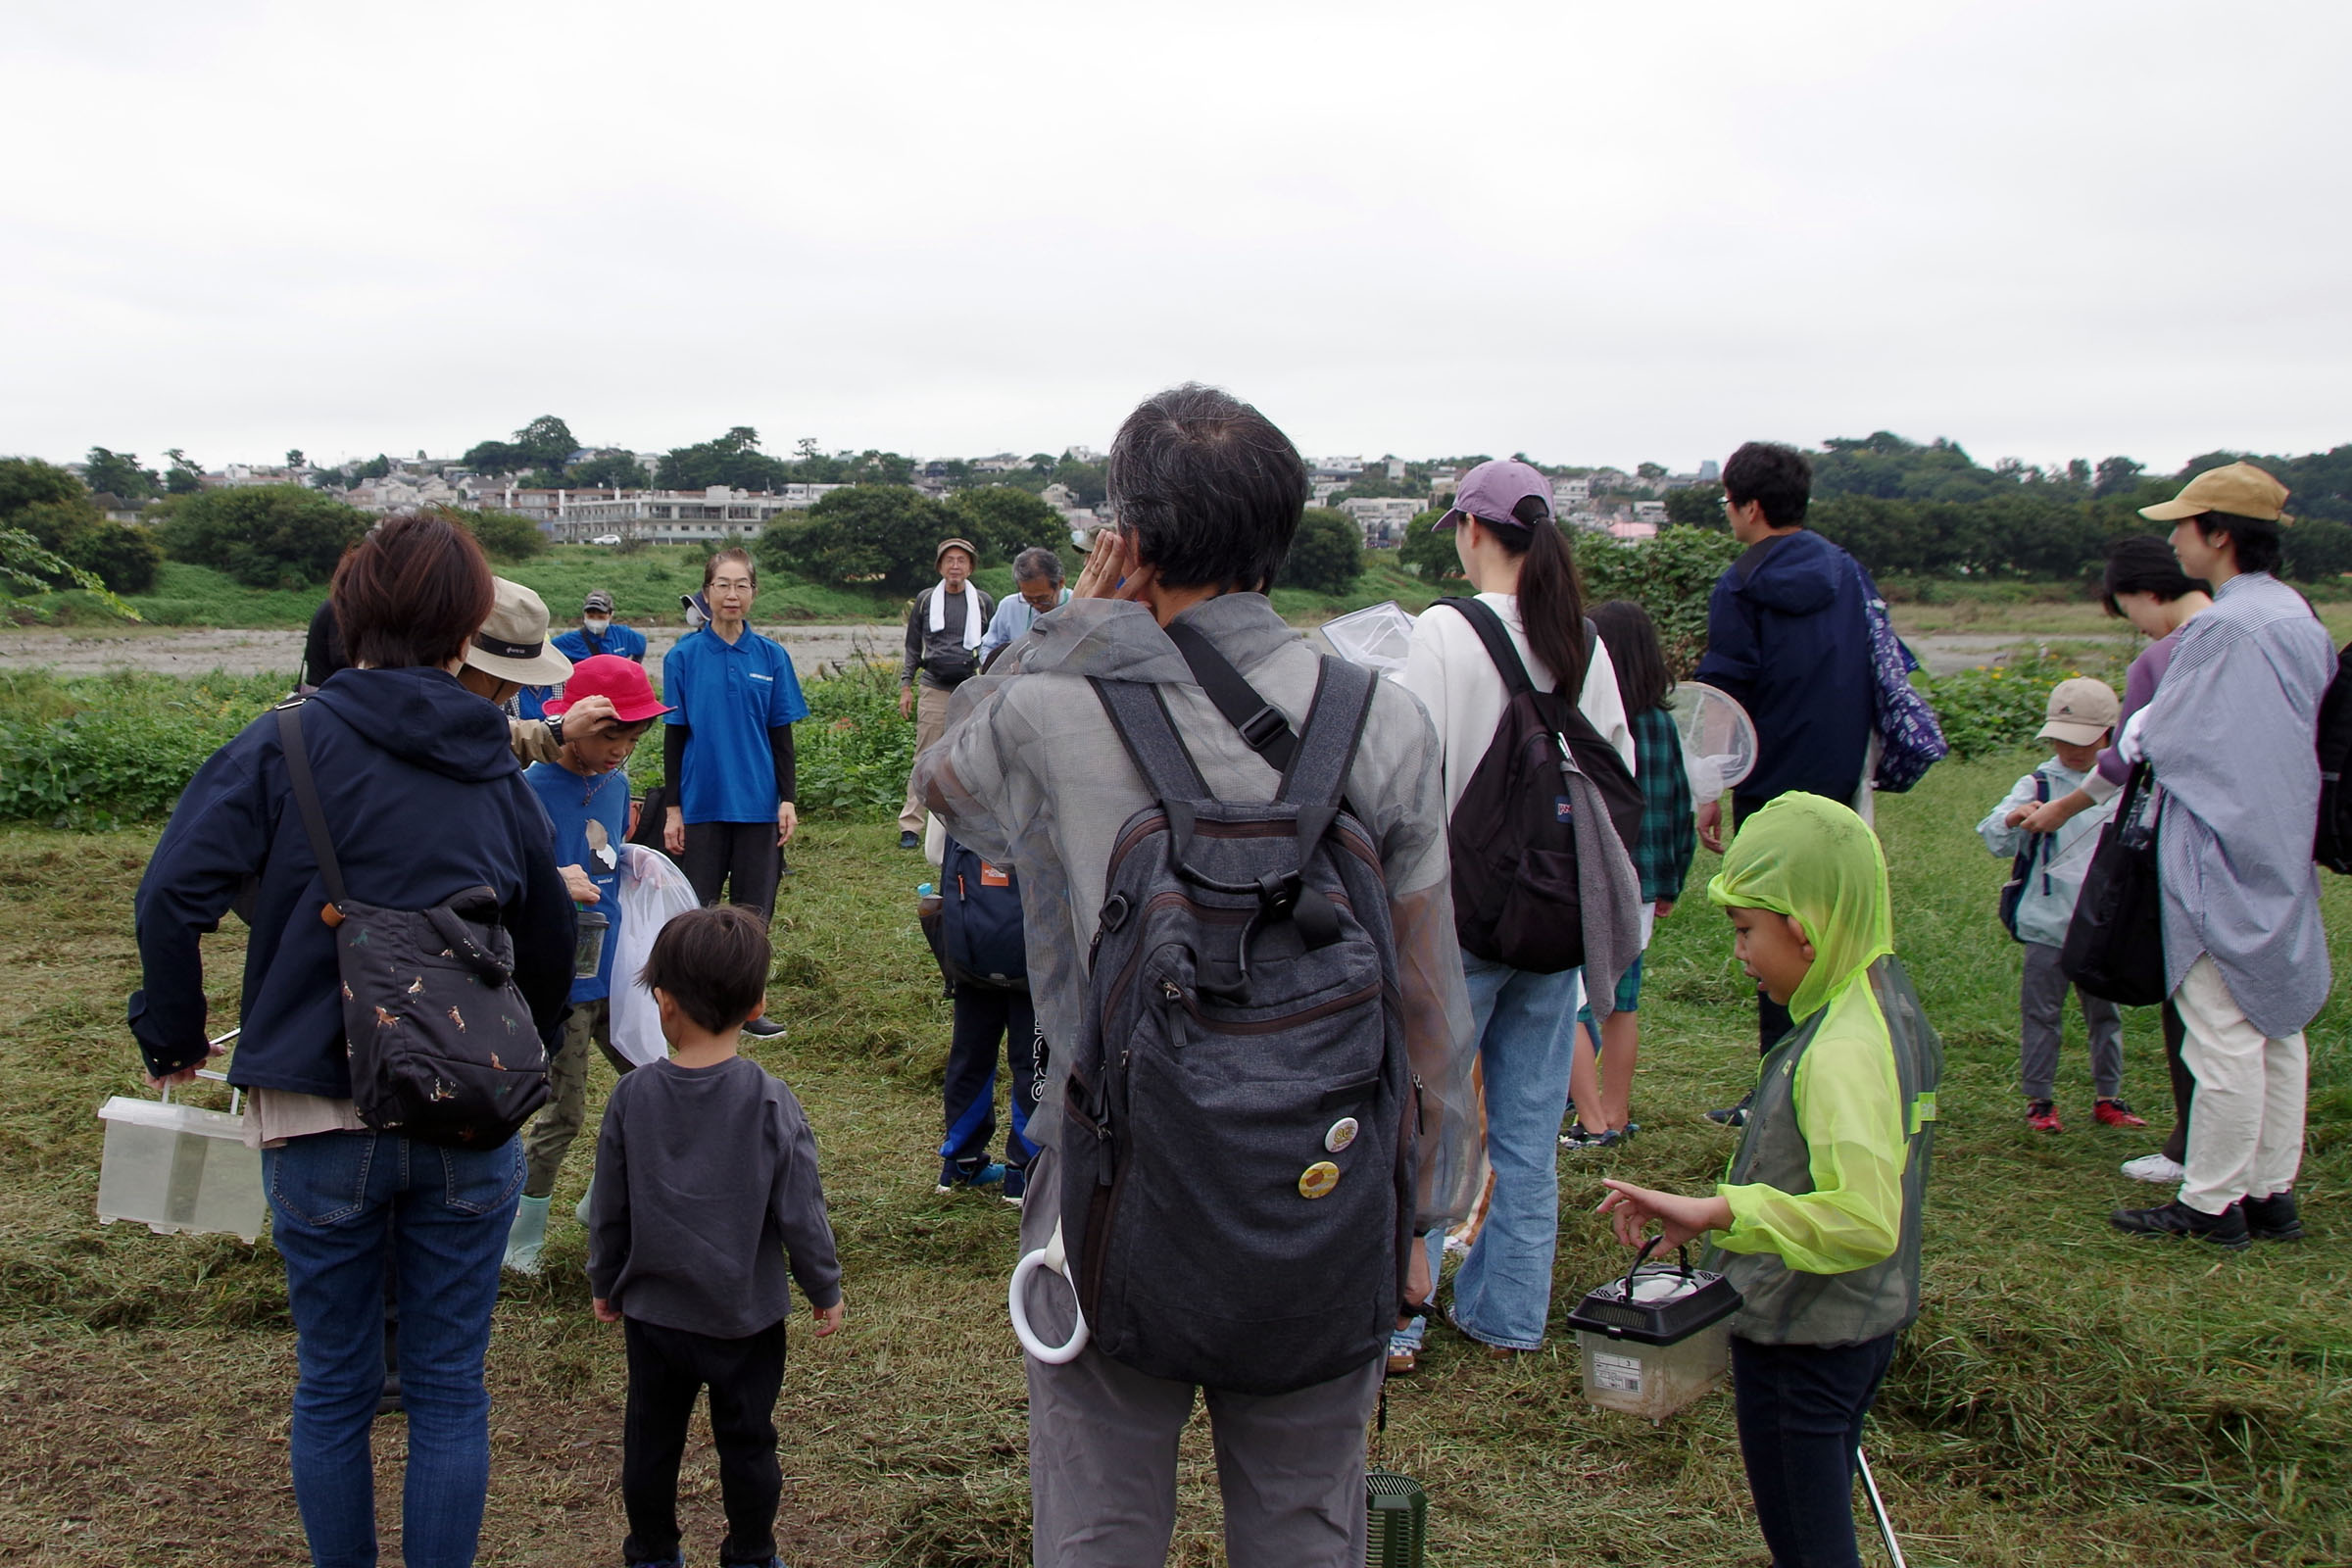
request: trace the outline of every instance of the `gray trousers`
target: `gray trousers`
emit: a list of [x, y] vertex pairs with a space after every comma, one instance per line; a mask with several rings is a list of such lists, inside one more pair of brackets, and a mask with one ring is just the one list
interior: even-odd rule
[[[1178, 1441], [1194, 1406], [1195, 1386], [1147, 1376], [1089, 1348], [1067, 1365], [1050, 1366], [1027, 1357], [1035, 1568], [1162, 1568], [1174, 1527]], [[1210, 1418], [1230, 1568], [1361, 1568], [1366, 1552], [1365, 1439], [1384, 1372], [1377, 1357], [1360, 1371], [1283, 1396], [1251, 1396], [1212, 1388], [1202, 1391]], [[1022, 1222], [1023, 1250], [1044, 1247], [1059, 1213], [1058, 1152], [1049, 1146], [1033, 1161]], [[1033, 1277], [1029, 1307], [1033, 1326], [1048, 1344], [1066, 1341], [1072, 1317], [1070, 1292], [1058, 1278], [1043, 1271]]]
[[[2060, 967], [2060, 948], [2044, 944], [2027, 942], [2021, 990], [2021, 1088], [2030, 1101], [2053, 1100], [2055, 1076], [2063, 1032], [2065, 1001], [2072, 986]], [[2122, 1022], [2117, 1004], [2077, 991], [2087, 1032], [2095, 1096], [2115, 1098], [2122, 1088]]]

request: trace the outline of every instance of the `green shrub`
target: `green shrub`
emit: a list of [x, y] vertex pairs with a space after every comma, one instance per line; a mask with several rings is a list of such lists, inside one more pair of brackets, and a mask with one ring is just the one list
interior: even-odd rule
[[165, 550], [173, 560], [218, 567], [248, 586], [290, 588], [328, 580], [344, 550], [364, 535], [371, 520], [367, 514], [324, 494], [297, 485], [237, 486], [172, 498], [161, 504], [163, 519], [158, 530]]
[[1008, 567], [1019, 551], [1035, 546], [1052, 549], [1067, 541], [1068, 530], [1059, 514], [1033, 493], [1004, 485], [986, 485], [958, 491], [946, 505], [948, 524], [956, 534], [970, 539], [980, 549], [981, 564]]
[[485, 553], [493, 562], [510, 563], [525, 561], [542, 553], [547, 547], [547, 538], [534, 523], [519, 514], [495, 511], [466, 511], [449, 508], [449, 514], [461, 521], [476, 538]]
[[825, 495], [797, 523], [768, 525], [753, 547], [760, 567], [794, 574], [835, 587], [857, 586], [908, 595], [936, 579], [935, 550], [940, 540], [956, 533], [957, 514], [909, 487], [885, 484], [859, 484]]
[[1280, 586], [1331, 593], [1345, 593], [1363, 570], [1361, 529], [1346, 514], [1327, 508], [1306, 508], [1290, 550], [1276, 580]]
[[1451, 579], [1459, 582], [1462, 575], [1451, 530], [1439, 530], [1434, 526], [1444, 514], [1443, 509], [1431, 509], [1416, 515], [1408, 524], [1396, 556], [1397, 563], [1433, 585]]
[[1913, 684], [1930, 700], [1955, 758], [1970, 760], [2022, 747], [2037, 747], [2034, 736], [2044, 721], [2049, 691], [2061, 680], [2086, 675], [2104, 680], [2121, 692], [2124, 670], [2121, 662], [2074, 662], [2040, 655], [2004, 663], [1979, 666], [1935, 676], [1922, 669], [1913, 675]]
[[1713, 583], [1743, 548], [1728, 533], [1696, 527], [1667, 526], [1650, 540], [1620, 541], [1604, 534], [1578, 532], [1571, 537], [1588, 604], [1622, 598], [1641, 604], [1656, 624], [1672, 674], [1679, 679], [1687, 676], [1704, 652], [1707, 638], [1707, 609]]

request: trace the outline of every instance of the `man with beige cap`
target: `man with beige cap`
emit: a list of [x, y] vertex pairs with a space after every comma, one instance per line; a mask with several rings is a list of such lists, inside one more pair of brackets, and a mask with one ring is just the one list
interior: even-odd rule
[[[916, 717], [916, 757], [936, 743], [945, 730], [951, 693], [979, 668], [979, 651], [993, 609], [992, 597], [968, 582], [977, 560], [977, 549], [968, 539], [951, 538], [941, 541], [934, 556], [942, 580], [917, 595], [907, 613], [900, 711]], [[910, 779], [900, 819], [902, 849], [918, 848], [927, 813]]]
[[2302, 597], [2278, 579], [2287, 490], [2254, 465], [2236, 463], [2196, 475], [2172, 502], [2141, 509], [2147, 518], [2175, 523], [2170, 540], [2184, 571], [2212, 583], [2215, 603], [2180, 628], [2177, 651], [2154, 697], [2126, 728], [2119, 750], [2149, 766], [2160, 796], [2158, 845], [2166, 980], [2185, 1027], [2183, 1056], [2197, 1083], [2182, 1184], [2175, 1202], [2111, 1216], [2128, 1233], [2200, 1239], [2230, 1249], [2302, 1237], [2293, 1192], [2302, 1149], [2308, 1058], [2303, 1029], [2328, 998], [2331, 977], [2312, 852], [2321, 783], [2315, 747], [2318, 710], [2338, 663], [2328, 634]]

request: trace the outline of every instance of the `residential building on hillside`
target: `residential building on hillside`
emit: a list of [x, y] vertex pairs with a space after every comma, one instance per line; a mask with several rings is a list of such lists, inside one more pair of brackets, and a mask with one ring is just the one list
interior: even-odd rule
[[1666, 503], [1656, 500], [1635, 502], [1633, 513], [1635, 521], [1649, 524], [1654, 528], [1663, 525], [1669, 520]]
[[1411, 519], [1426, 508], [1418, 497], [1398, 498], [1350, 498], [1340, 503], [1339, 509], [1360, 527], [1366, 544], [1391, 545], [1400, 542]]
[[1658, 523], [1645, 520], [1619, 520], [1609, 524], [1606, 531], [1614, 538], [1627, 541], [1639, 541], [1656, 538], [1658, 530]]
[[1361, 456], [1334, 456], [1315, 460], [1313, 466], [1313, 477], [1317, 479], [1331, 478], [1345, 480], [1363, 473], [1364, 466]]
[[1554, 479], [1553, 486], [1556, 505], [1563, 511], [1581, 509], [1589, 505], [1592, 497], [1592, 482], [1589, 477]]
[[837, 484], [791, 484], [776, 492], [738, 491], [722, 485], [699, 490], [570, 490], [507, 487], [484, 490], [474, 505], [525, 516], [557, 542], [586, 542], [610, 535], [644, 538], [648, 542], [712, 544], [729, 537], [754, 538], [780, 514], [806, 510], [826, 494], [845, 487]]
[[971, 460], [968, 466], [970, 471], [976, 473], [1002, 473], [1011, 471], [1027, 466], [1027, 460], [1006, 452], [988, 457]]

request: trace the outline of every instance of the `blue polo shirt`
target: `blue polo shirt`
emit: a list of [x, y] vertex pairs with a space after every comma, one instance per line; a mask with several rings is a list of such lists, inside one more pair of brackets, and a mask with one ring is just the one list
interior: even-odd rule
[[627, 832], [630, 792], [625, 768], [590, 777], [558, 764], [542, 762], [529, 767], [523, 775], [553, 821], [557, 865], [579, 864], [599, 890], [600, 902], [591, 907], [609, 920], [599, 974], [573, 979], [568, 1000], [575, 1004], [608, 998], [621, 918], [618, 857]]
[[553, 646], [575, 662], [600, 655], [617, 656], [642, 663], [648, 648], [647, 639], [635, 629], [614, 621], [601, 639], [591, 639], [584, 627], [575, 626], [553, 639]]
[[768, 737], [770, 728], [797, 722], [808, 712], [789, 655], [781, 646], [747, 627], [732, 645], [707, 626], [679, 640], [665, 654], [662, 664], [663, 700], [672, 707], [664, 722], [691, 728], [679, 778], [669, 781], [686, 823], [774, 821], [777, 805], [774, 760]]

